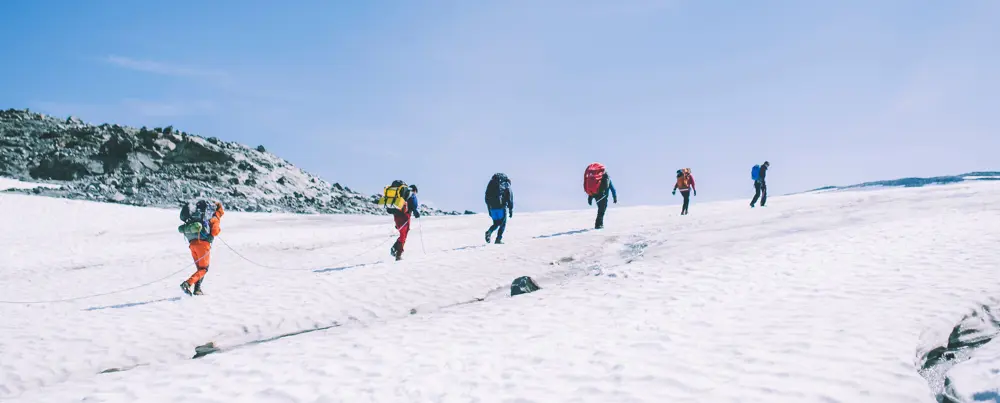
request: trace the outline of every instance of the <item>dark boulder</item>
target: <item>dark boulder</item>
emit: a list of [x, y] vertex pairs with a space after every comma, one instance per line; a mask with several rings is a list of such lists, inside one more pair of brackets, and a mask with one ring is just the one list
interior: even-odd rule
[[539, 290], [540, 288], [534, 280], [527, 276], [523, 276], [513, 280], [510, 291], [512, 296], [529, 293]]

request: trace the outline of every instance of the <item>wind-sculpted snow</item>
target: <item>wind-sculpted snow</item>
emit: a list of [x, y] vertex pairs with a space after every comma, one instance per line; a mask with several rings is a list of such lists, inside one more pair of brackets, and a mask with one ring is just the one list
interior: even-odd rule
[[942, 402], [962, 402], [993, 401], [1000, 396], [1000, 334], [1000, 298], [991, 298], [988, 302], [974, 309], [962, 318], [946, 335], [938, 329], [927, 332], [920, 347], [923, 361], [921, 373], [927, 380]]
[[[203, 297], [181, 297], [177, 284], [189, 274], [120, 294], [56, 304], [0, 305], [0, 398], [15, 402], [268, 402], [553, 401], [620, 402], [934, 402], [937, 393], [920, 374], [929, 348], [946, 341], [956, 322], [1000, 292], [996, 266], [1000, 236], [1000, 183], [982, 182], [933, 187], [773, 197], [766, 208], [749, 209], [743, 201], [694, 204], [689, 216], [677, 216], [674, 207], [609, 208], [605, 230], [589, 230], [595, 210], [521, 214], [509, 222], [504, 245], [483, 245], [482, 233], [490, 223], [487, 217], [431, 217], [416, 222], [402, 262], [389, 262], [392, 227], [387, 217], [321, 217], [233, 213], [224, 217], [222, 239], [251, 263], [217, 241]], [[0, 194], [0, 202], [38, 220], [30, 226], [0, 235], [5, 258], [0, 266], [0, 300], [57, 299], [127, 287], [169, 274], [190, 259], [176, 228], [174, 211]], [[995, 352], [963, 362], [950, 370], [962, 395], [975, 399], [990, 396], [996, 361], [995, 340], [976, 351]], [[507, 297], [512, 279], [530, 275], [542, 288], [530, 294]], [[194, 359], [195, 348], [211, 342], [219, 351]], [[4, 215], [8, 229], [21, 222]]]

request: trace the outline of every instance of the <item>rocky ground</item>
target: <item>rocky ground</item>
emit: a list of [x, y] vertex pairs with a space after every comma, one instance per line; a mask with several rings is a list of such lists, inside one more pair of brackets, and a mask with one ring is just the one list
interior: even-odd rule
[[[0, 176], [60, 185], [58, 189], [11, 190], [55, 197], [110, 202], [140, 206], [175, 207], [181, 202], [200, 196], [221, 201], [230, 211], [281, 212], [315, 214], [387, 214], [376, 204], [379, 196], [361, 194], [337, 183], [329, 183], [266, 151], [263, 146], [251, 148], [241, 144], [179, 132], [170, 127], [150, 129], [106, 124], [95, 126], [74, 118], [60, 119], [24, 110], [0, 110]], [[420, 213], [430, 215], [456, 215], [461, 213], [435, 210], [423, 205]]]

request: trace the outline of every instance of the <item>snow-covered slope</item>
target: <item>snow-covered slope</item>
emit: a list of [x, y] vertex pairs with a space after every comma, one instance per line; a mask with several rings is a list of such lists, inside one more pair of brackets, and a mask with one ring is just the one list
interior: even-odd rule
[[[389, 262], [388, 250], [394, 231], [387, 217], [226, 214], [202, 297], [182, 296], [177, 285], [191, 273], [189, 253], [179, 233], [175, 211], [0, 193], [4, 231], [0, 236], [0, 300], [8, 302], [68, 299], [96, 294], [108, 295], [57, 303], [0, 303], [0, 400], [15, 402], [345, 402], [501, 401], [672, 402], [935, 402], [934, 393], [917, 370], [967, 312], [1000, 294], [997, 263], [1000, 240], [1000, 182], [983, 182], [934, 187], [774, 197], [767, 208], [749, 209], [743, 201], [692, 204], [691, 215], [679, 217], [677, 207], [610, 208], [605, 229], [591, 232], [594, 210], [514, 215], [503, 245], [484, 245], [482, 235], [490, 221], [483, 217], [428, 217], [415, 223], [403, 262]], [[956, 396], [996, 396], [996, 342], [973, 360], [956, 366]], [[535, 278], [542, 290], [508, 298], [509, 282], [524, 274]], [[223, 350], [194, 360], [195, 348], [210, 342]]]

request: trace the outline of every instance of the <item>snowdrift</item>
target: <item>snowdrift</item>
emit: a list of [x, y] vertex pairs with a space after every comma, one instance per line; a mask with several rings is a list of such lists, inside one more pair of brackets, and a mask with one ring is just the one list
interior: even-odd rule
[[[177, 285], [193, 272], [175, 211], [0, 193], [5, 231], [0, 236], [0, 400], [15, 402], [393, 402], [397, 401], [780, 402], [933, 402], [940, 392], [920, 372], [929, 352], [948, 343], [948, 335], [966, 314], [999, 295], [1000, 182], [975, 182], [932, 187], [774, 197], [766, 208], [749, 209], [745, 201], [699, 204], [695, 198], [688, 216], [680, 217], [678, 207], [609, 208], [605, 230], [591, 231], [595, 210], [519, 214], [509, 222], [505, 245], [483, 245], [486, 216], [428, 217], [414, 223], [403, 262], [393, 262], [388, 251], [395, 232], [388, 217], [326, 216], [226, 213], [201, 297], [184, 296]], [[945, 373], [952, 397], [974, 399], [997, 394], [998, 354], [996, 340], [983, 345]], [[542, 290], [509, 298], [510, 281], [529, 275]], [[194, 360], [196, 349], [209, 343], [216, 349]]]
[[981, 181], [1000, 181], [1000, 172], [990, 171], [984, 172], [973, 172], [964, 174], [943, 176], [924, 178], [914, 177], [868, 182], [846, 186], [827, 186], [807, 191], [802, 193], [818, 193], [838, 191], [876, 190], [880, 188], [903, 187], [922, 187], [927, 186], [952, 184], [964, 182]]

